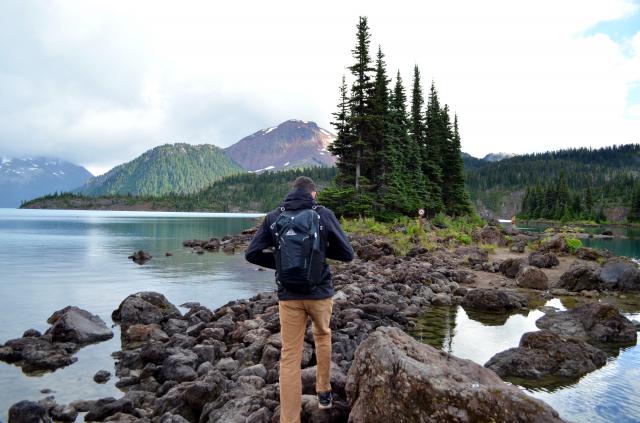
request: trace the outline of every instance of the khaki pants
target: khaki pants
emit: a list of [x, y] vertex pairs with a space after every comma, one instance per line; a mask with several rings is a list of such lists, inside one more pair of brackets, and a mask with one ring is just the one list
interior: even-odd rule
[[308, 319], [311, 317], [317, 363], [316, 388], [317, 393], [330, 391], [331, 337], [330, 321], [332, 313], [332, 298], [320, 300], [288, 300], [279, 302], [279, 313], [281, 329], [282, 344], [279, 381], [280, 385], [281, 423], [300, 423], [302, 387], [301, 382], [301, 363], [304, 338]]

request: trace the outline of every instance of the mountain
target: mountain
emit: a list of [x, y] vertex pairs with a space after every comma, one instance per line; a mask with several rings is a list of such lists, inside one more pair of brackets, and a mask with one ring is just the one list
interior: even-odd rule
[[320, 128], [315, 122], [296, 120], [289, 120], [277, 126], [261, 130], [242, 139], [225, 150], [229, 157], [251, 172], [261, 172], [267, 170], [279, 170], [297, 167], [320, 166], [331, 166], [335, 164], [335, 158], [327, 151], [327, 147], [336, 137], [327, 130]]
[[35, 158], [1, 158], [0, 163], [0, 207], [14, 208], [19, 206], [21, 202], [41, 195], [58, 191], [67, 191], [82, 185], [85, 181], [93, 176], [85, 168], [66, 161], [43, 157]]
[[184, 194], [197, 192], [225, 176], [244, 172], [240, 165], [234, 162], [218, 147], [206, 144], [200, 145], [194, 145], [179, 143], [159, 146], [148, 151], [130, 162], [117, 166], [105, 174], [91, 179], [76, 191], [80, 193], [92, 196], [114, 194], [125, 194], [158, 196], [172, 192]]

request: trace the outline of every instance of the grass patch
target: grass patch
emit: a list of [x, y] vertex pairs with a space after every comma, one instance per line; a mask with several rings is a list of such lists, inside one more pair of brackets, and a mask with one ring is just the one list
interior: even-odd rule
[[566, 237], [565, 240], [567, 244], [567, 246], [569, 250], [572, 254], [576, 252], [577, 250], [583, 246], [581, 240], [573, 237]]

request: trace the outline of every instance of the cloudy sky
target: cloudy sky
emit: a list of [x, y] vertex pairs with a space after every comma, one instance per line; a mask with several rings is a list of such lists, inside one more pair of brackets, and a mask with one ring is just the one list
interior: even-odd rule
[[425, 83], [434, 79], [443, 101], [459, 114], [464, 150], [476, 156], [499, 151], [519, 153], [579, 146], [599, 146], [640, 141], [640, 0], [439, 1], [356, 1], [238, 1], [234, 2], [192, 1], [56, 1], [0, 0], [0, 156], [46, 155], [69, 159], [98, 174], [151, 148], [167, 142], [211, 143], [225, 147], [253, 132], [291, 118], [312, 120], [329, 130], [340, 78], [349, 64], [358, 15], [368, 15], [375, 45], [380, 44], [387, 56], [390, 74], [399, 69], [408, 83], [414, 63], [420, 65]]

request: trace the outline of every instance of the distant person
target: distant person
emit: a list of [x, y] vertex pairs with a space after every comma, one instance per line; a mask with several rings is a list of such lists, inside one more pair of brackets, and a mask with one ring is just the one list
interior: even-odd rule
[[326, 262], [326, 258], [350, 262], [355, 254], [332, 211], [316, 203], [316, 185], [309, 177], [300, 176], [293, 182], [293, 189], [286, 197], [281, 206], [267, 215], [248, 248], [245, 255], [247, 261], [266, 268], [276, 269], [276, 279], [282, 342], [280, 362], [280, 385], [281, 423], [300, 423], [302, 387], [301, 382], [301, 362], [304, 338], [308, 319], [311, 318], [317, 361], [316, 387], [319, 409], [331, 408], [332, 402], [330, 379], [331, 351], [331, 338], [330, 321], [332, 313], [333, 284], [329, 267]]

